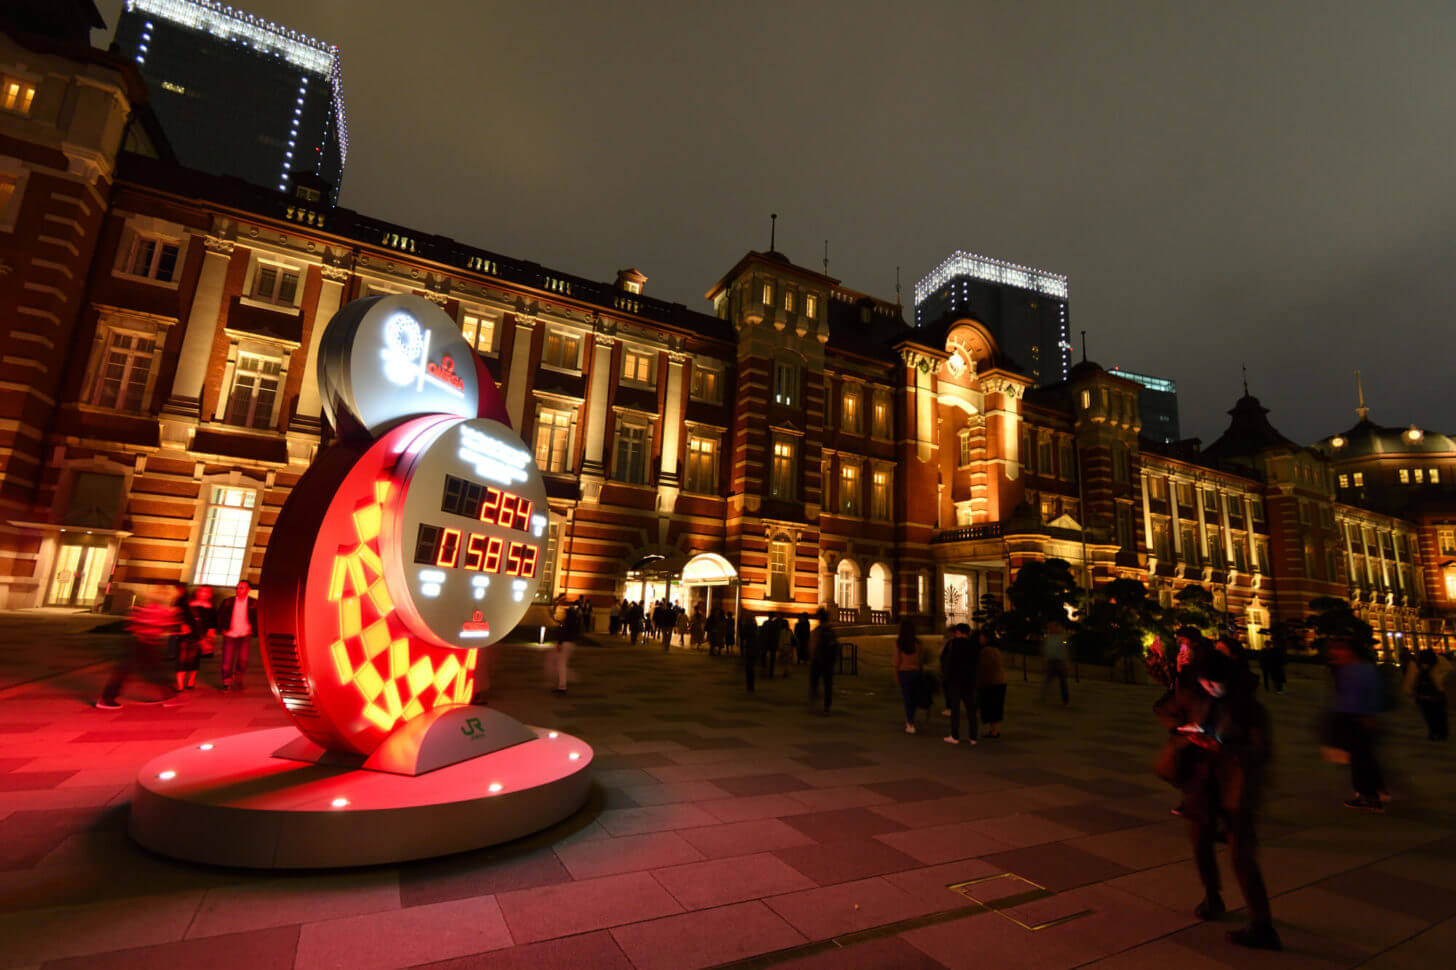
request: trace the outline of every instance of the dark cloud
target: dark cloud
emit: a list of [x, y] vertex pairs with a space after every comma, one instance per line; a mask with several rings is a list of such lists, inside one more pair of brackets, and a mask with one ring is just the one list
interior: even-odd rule
[[[1456, 430], [1451, 373], [1456, 204], [1449, 105], [1456, 67], [1448, 52], [1456, 15], [1452, 4], [1286, 3], [931, 3], [807, 2], [507, 3], [476, 0], [242, 0], [247, 9], [337, 44], [343, 52], [351, 141], [341, 203], [373, 215], [604, 280], [628, 264], [649, 275], [648, 292], [702, 308], [701, 293], [748, 248], [767, 244], [767, 212], [779, 211], [779, 249], [816, 268], [828, 237], [832, 272], [854, 287], [891, 298], [898, 264], [906, 287], [957, 247], [1068, 273], [1074, 330], [1087, 328], [1093, 358], [1178, 380], [1185, 433], [1216, 437], [1239, 390], [1239, 362], [1285, 434], [1308, 442], [1353, 422], [1353, 369], [1362, 368], [1375, 419]], [[120, 0], [100, 4], [113, 24]]]

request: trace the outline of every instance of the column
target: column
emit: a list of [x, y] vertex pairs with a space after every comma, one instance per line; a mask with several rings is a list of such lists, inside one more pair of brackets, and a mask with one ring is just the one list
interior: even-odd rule
[[676, 487], [680, 482], [679, 461], [682, 421], [682, 395], [683, 373], [686, 355], [669, 351], [666, 397], [663, 415], [663, 433], [660, 484], [664, 486]]
[[1198, 530], [1197, 540], [1202, 563], [1207, 566], [1210, 558], [1207, 537], [1205, 508], [1202, 490], [1195, 489], [1194, 500]]
[[296, 410], [292, 423], [314, 431], [319, 423], [321, 404], [316, 376], [318, 350], [322, 335], [328, 323], [339, 308], [348, 271], [337, 267], [323, 266], [323, 280], [311, 329], [305, 366]]
[[530, 358], [532, 333], [536, 321], [518, 314], [515, 318], [514, 340], [510, 366], [507, 378], [507, 412], [514, 428], [524, 436], [525, 429], [524, 414], [526, 393], [530, 372]]
[[583, 431], [586, 447], [581, 475], [603, 479], [605, 475], [604, 457], [606, 420], [612, 373], [612, 351], [615, 339], [597, 332], [594, 337], [594, 349], [590, 373], [586, 422]]
[[225, 280], [235, 242], [207, 235], [202, 242], [205, 248], [204, 262], [188, 317], [171, 393], [163, 408], [165, 412], [195, 419], [199, 417], [200, 399], [220, 315]]
[[[1151, 556], [1156, 556], [1156, 548], [1154, 543], [1148, 484], [1148, 473], [1145, 471], [1140, 474], [1140, 481], [1145, 537], [1145, 547]], [[1114, 448], [1119, 447], [1115, 443]]]
[[1184, 562], [1184, 552], [1182, 546], [1181, 525], [1177, 500], [1177, 481], [1170, 479], [1168, 485], [1170, 524], [1170, 537], [1175, 561]]
[[1236, 563], [1234, 558], [1233, 541], [1229, 522], [1227, 496], [1220, 492], [1218, 496], [1218, 504], [1224, 547], [1225, 573], [1236, 568]]

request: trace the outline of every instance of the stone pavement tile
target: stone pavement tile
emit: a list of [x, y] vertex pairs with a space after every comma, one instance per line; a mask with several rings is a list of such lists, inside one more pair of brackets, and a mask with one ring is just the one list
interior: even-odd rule
[[975, 828], [987, 835], [1013, 848], [1018, 848], [1046, 842], [1059, 841], [1080, 836], [1082, 833], [1075, 829], [1030, 814], [1014, 814], [993, 818], [983, 818], [970, 823]]
[[714, 779], [713, 783], [733, 796], [751, 796], [786, 793], [807, 789], [811, 787], [795, 776], [787, 774], [754, 774], [750, 775], [723, 777]]
[[1037, 810], [1031, 813], [1041, 818], [1076, 829], [1087, 834], [1099, 834], [1141, 827], [1147, 823], [1138, 817], [1104, 808], [1096, 804], [1077, 804]]
[[306, 924], [301, 928], [294, 970], [385, 970], [509, 947], [513, 942], [495, 897], [479, 897]]
[[416, 970], [564, 970], [633, 970], [633, 966], [606, 930], [520, 946], [429, 964]]
[[[1199, 922], [1166, 938], [1169, 943], [1191, 952], [1225, 962], [1239, 970], [1341, 970], [1363, 964], [1372, 955], [1372, 951], [1355, 946], [1345, 941], [1314, 933], [1283, 921], [1278, 910], [1279, 901], [1275, 900], [1275, 922], [1284, 947], [1282, 951], [1259, 951], [1239, 947], [1227, 941], [1227, 932], [1243, 924], [1233, 921]], [[1182, 963], [1174, 962], [1170, 967], [1180, 967]]]
[[1053, 892], [1058, 893], [1091, 883], [1102, 882], [1128, 873], [1132, 870], [1090, 853], [1059, 843], [1046, 843], [1033, 846], [987, 855], [985, 861], [1006, 871], [1014, 873]]
[[1173, 817], [1170, 811], [1180, 803], [1181, 796], [1171, 788], [1157, 790], [1147, 795], [1128, 798], [1114, 798], [1101, 800], [1098, 804], [1107, 809], [1132, 815], [1152, 822], [1165, 821]]
[[975, 904], [959, 893], [951, 891], [948, 886], [999, 875], [1001, 871], [983, 859], [966, 859], [950, 863], [888, 874], [883, 877], [886, 881], [932, 906], [930, 912]]
[[941, 964], [897, 937], [874, 939], [844, 947], [837, 947], [799, 959], [777, 964], [778, 970], [892, 970], [945, 970]]
[[26, 757], [4, 757], [0, 759], [0, 773], [12, 771], [34, 761], [34, 758]]
[[743, 774], [754, 773], [758, 765], [765, 759], [781, 759], [783, 752], [776, 750], [767, 750], [757, 747], [746, 748], [705, 748], [677, 751], [670, 753], [671, 763], [679, 766], [696, 765], [710, 765], [723, 764], [741, 769], [736, 773]]
[[640, 806], [661, 805], [683, 802], [694, 802], [715, 800], [727, 797], [729, 794], [712, 782], [702, 781], [695, 782], [659, 783], [628, 787], [624, 789], [627, 795]]
[[209, 970], [293, 970], [299, 927], [294, 924], [271, 928], [134, 948], [51, 961], [44, 964], [44, 970], [152, 970], [159, 967], [205, 967]]
[[123, 900], [39, 909], [24, 909], [0, 914], [0, 966], [17, 967], [68, 957], [94, 954], [176, 941], [182, 938], [202, 899], [199, 891], [155, 896], [144, 896]]
[[1281, 845], [1260, 846], [1260, 862], [1270, 893], [1275, 895], [1313, 884], [1331, 876], [1365, 866], [1382, 858], [1386, 854], [1377, 851], [1341, 850], [1338, 846], [1330, 845], [1313, 848], [1298, 848]]
[[39, 731], [46, 726], [44, 721], [39, 720], [35, 721], [8, 721], [0, 722], [0, 734], [26, 734]]
[[1417, 850], [1377, 861], [1369, 868], [1413, 881], [1440, 887], [1447, 890], [1456, 890], [1456, 868], [1421, 851]]
[[876, 813], [912, 828], [922, 828], [1011, 814], [1018, 811], [1018, 806], [1007, 802], [1015, 793], [1008, 791], [991, 793], [969, 794], [923, 801], [883, 805], [875, 807]]
[[373, 912], [400, 909], [399, 876], [394, 869], [380, 868], [344, 874], [292, 874], [282, 879], [268, 879], [211, 889], [206, 894], [186, 934], [188, 940], [293, 924], [310, 923]]
[[1456, 918], [1444, 922], [1380, 954], [1362, 966], [1362, 970], [1427, 970], [1427, 968], [1448, 964], [1456, 950]]
[[599, 770], [594, 763], [592, 777], [597, 784], [606, 788], [614, 788], [619, 789], [658, 783], [655, 778], [647, 774], [644, 770], [635, 768], [623, 768]]
[[1179, 931], [1198, 922], [1189, 912], [1179, 912], [1104, 886], [1088, 886], [1010, 910], [1008, 914], [1034, 927], [1040, 919], [1051, 920], [1065, 917], [1082, 910], [1091, 911], [1086, 915], [1040, 930], [1037, 935], [1054, 943], [1072, 946], [1080, 952], [1100, 957], [1146, 943]]
[[815, 770], [851, 769], [875, 765], [873, 760], [856, 754], [844, 752], [831, 753], [809, 754], [801, 756], [792, 756], [789, 760], [793, 761]]
[[643, 769], [659, 782], [674, 782], [711, 780], [750, 773], [775, 773], [794, 774], [802, 771], [802, 766], [785, 758], [761, 758], [745, 760], [735, 758], [702, 763], [659, 766]]
[[1074, 786], [1063, 784], [1023, 787], [1014, 793], [1020, 806], [1024, 806], [1029, 810], [1035, 810], [1088, 804], [1095, 801], [1097, 797]]
[[671, 758], [661, 752], [646, 752], [648, 753], [598, 755], [594, 760], [593, 769], [598, 772], [602, 771], [629, 768], [635, 768], [639, 769], [674, 763]]
[[713, 737], [689, 735], [678, 739], [684, 748], [691, 750], [704, 750], [737, 749], [751, 747], [750, 743], [742, 738], [732, 737]]
[[866, 747], [853, 742], [826, 741], [796, 742], [794, 746], [810, 754], [830, 754], [838, 752], [848, 752], [852, 753], [868, 751]]
[[708, 858], [723, 858], [797, 846], [813, 844], [812, 839], [776, 818], [766, 818], [733, 823], [725, 823], [699, 828], [677, 830], [676, 834]]
[[1028, 786], [1037, 786], [1059, 784], [1076, 784], [1077, 779], [1034, 764], [1023, 763], [1019, 764], [1000, 764], [985, 768], [984, 771], [988, 774], [1019, 785]]
[[1320, 936], [1345, 942], [1360, 950], [1379, 951], [1427, 929], [1434, 921], [1367, 903], [1358, 902], [1321, 888], [1307, 887], [1277, 897], [1273, 902], [1274, 917], [1280, 926], [1291, 925]]
[[34, 865], [72, 835], [101, 826], [115, 828], [119, 821], [105, 818], [95, 808], [68, 808], [48, 810], [13, 810], [0, 823], [0, 871], [28, 868]]
[[[482, 896], [569, 882], [572, 877], [551, 849], [541, 849], [527, 854], [509, 854], [496, 850], [469, 853], [416, 863], [403, 867], [399, 873], [399, 896], [402, 907], [415, 907], [453, 900]], [[591, 844], [594, 840], [559, 842], [557, 847]]]
[[954, 897], [947, 898], [940, 907], [922, 896], [913, 895], [880, 878], [871, 878], [764, 899], [764, 903], [810, 940], [821, 940], [947, 909], [957, 908]]
[[[1192, 852], [1187, 822], [1179, 818], [1151, 825], [1140, 822], [1137, 827], [1096, 834], [1081, 838], [1066, 840], [1066, 844], [1100, 856], [1131, 869], [1146, 869], [1165, 865], [1190, 858]], [[1053, 821], [1069, 825], [1073, 824], [1070, 820], [1052, 817]]]
[[514, 938], [520, 944], [612, 927], [682, 912], [682, 908], [650, 874], [641, 872], [504, 893], [496, 897]]
[[820, 885], [828, 885], [915, 868], [918, 860], [879, 841], [871, 840], [802, 846], [774, 851], [780, 858]]
[[989, 836], [969, 822], [963, 822], [877, 835], [877, 840], [911, 856], [925, 864], [936, 864], [982, 856], [1008, 849], [1008, 844]]
[[1069, 781], [1071, 786], [1101, 798], [1136, 798], [1146, 796], [1156, 789], [1152, 784], [1144, 785], [1116, 776], [1105, 776], [1097, 778]]
[[1104, 958], [1088, 965], [1086, 970], [1195, 970], [1231, 970], [1236, 964], [1242, 949], [1227, 945], [1217, 952], [1218, 960], [1213, 953], [1199, 953], [1173, 942], [1158, 940]]
[[904, 779], [894, 781], [871, 783], [861, 787], [883, 796], [891, 801], [899, 803], [924, 801], [952, 797], [963, 794], [960, 790], [930, 779]]
[[890, 799], [863, 786], [849, 786], [838, 788], [810, 788], [790, 793], [791, 798], [803, 804], [809, 811], [822, 811], [890, 804]]
[[556, 854], [574, 879], [585, 879], [704, 860], [704, 855], [674, 832], [656, 832], [642, 835], [587, 841], [556, 848]]
[[71, 743], [106, 743], [152, 741], [172, 741], [186, 739], [199, 729], [195, 726], [174, 727], [107, 729], [98, 729], [84, 732], [73, 739]]
[[1065, 945], [1040, 933], [1033, 933], [994, 913], [982, 912], [967, 917], [920, 928], [902, 933], [899, 937], [951, 970], [1064, 970], [1082, 964], [1092, 957], [1091, 951]]
[[707, 825], [715, 821], [715, 817], [696, 804], [682, 803], [603, 811], [596, 820], [611, 836], [616, 837]]
[[785, 819], [786, 823], [819, 842], [828, 843], [870, 838], [883, 833], [902, 831], [907, 827], [903, 824], [867, 808], [851, 808], [793, 815]]
[[771, 853], [759, 853], [653, 870], [652, 876], [688, 910], [701, 909], [811, 888], [816, 884]]
[[601, 802], [600, 808], [604, 810], [615, 810], [637, 808], [642, 806], [622, 788], [604, 786], [599, 783], [596, 788], [600, 793]]
[[[1205, 896], [1191, 857], [1184, 861], [1146, 869], [1107, 881], [1104, 885], [1180, 912], [1190, 912]], [[1237, 907], [1242, 904], [1226, 851], [1218, 851], [1216, 857], [1227, 906]], [[1265, 864], [1262, 868], [1267, 881], [1270, 869]]]
[[754, 901], [618, 927], [610, 932], [637, 970], [694, 970], [739, 960], [803, 943], [805, 939], [762, 903]]
[[1332, 892], [1357, 902], [1364, 903], [1423, 919], [1430, 923], [1436, 923], [1456, 916], [1456, 889], [1443, 887], [1428, 882], [1403, 877], [1375, 867], [1366, 867], [1329, 878], [1317, 884], [1317, 888]]
[[719, 821], [732, 822], [809, 813], [812, 809], [789, 794], [768, 795], [697, 802], [697, 806]]

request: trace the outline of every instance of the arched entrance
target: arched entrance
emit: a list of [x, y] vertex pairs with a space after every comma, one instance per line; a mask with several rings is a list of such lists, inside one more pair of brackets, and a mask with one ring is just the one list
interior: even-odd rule
[[710, 613], [717, 606], [728, 608], [731, 595], [731, 612], [736, 615], [738, 611], [739, 588], [737, 571], [729, 561], [715, 553], [701, 553], [694, 556], [683, 565], [679, 581], [683, 590], [683, 604], [690, 612], [698, 605], [702, 605], [705, 613]]
[[625, 599], [638, 601], [646, 608], [660, 600], [671, 602], [678, 584], [678, 572], [681, 561], [661, 554], [649, 554], [635, 561], [626, 571]]
[[892, 574], [888, 566], [880, 561], [870, 566], [866, 595], [866, 604], [871, 611], [886, 612], [892, 611], [893, 593]]

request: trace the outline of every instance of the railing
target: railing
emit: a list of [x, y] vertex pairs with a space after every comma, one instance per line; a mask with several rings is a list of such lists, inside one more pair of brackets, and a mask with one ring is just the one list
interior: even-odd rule
[[859, 612], [856, 608], [837, 607], [837, 622], [842, 625], [857, 624], [859, 619]]
[[996, 522], [962, 527], [951, 530], [943, 530], [937, 533], [932, 539], [932, 543], [944, 543], [999, 538], [1004, 535], [1004, 523]]
[[892, 621], [892, 616], [889, 610], [879, 610], [871, 609], [869, 612], [869, 621], [871, 625], [889, 625]]

